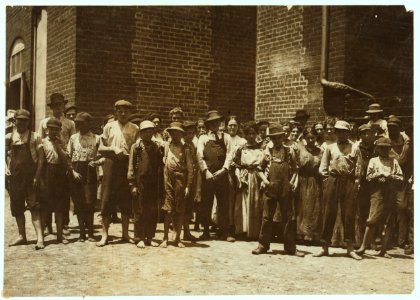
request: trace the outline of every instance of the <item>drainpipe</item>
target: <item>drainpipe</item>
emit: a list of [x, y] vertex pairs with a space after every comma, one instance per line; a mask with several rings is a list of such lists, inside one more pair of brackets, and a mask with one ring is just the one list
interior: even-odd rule
[[37, 28], [38, 14], [38, 10], [34, 9], [33, 12], [33, 32], [34, 30], [33, 39], [33, 56], [32, 77], [32, 128], [35, 128], [35, 122], [36, 118], [35, 114], [36, 110], [35, 108], [36, 86], [36, 72], [37, 52]]
[[329, 35], [329, 15], [328, 6], [322, 6], [322, 34], [321, 57], [320, 82], [323, 87], [333, 88], [332, 89], [351, 92], [359, 94], [364, 96], [373, 100], [375, 98], [370, 94], [366, 93], [360, 90], [354, 88], [342, 83], [328, 81], [328, 57]]

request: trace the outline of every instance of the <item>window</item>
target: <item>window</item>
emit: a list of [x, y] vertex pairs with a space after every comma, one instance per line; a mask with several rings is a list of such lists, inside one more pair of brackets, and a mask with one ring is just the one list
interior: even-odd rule
[[10, 61], [10, 79], [11, 79], [16, 75], [22, 72], [22, 55], [23, 51], [25, 48], [25, 46], [22, 39], [17, 39], [19, 40], [16, 40], [12, 48], [11, 56]]

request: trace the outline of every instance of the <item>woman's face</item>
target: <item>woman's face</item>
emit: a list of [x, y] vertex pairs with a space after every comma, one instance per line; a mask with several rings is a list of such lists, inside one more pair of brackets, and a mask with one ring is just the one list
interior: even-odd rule
[[295, 141], [297, 140], [299, 133], [299, 129], [296, 127], [292, 129], [290, 135], [290, 140]]
[[264, 139], [266, 136], [266, 134], [268, 126], [266, 125], [261, 125], [258, 130], [259, 132], [260, 137]]
[[305, 140], [308, 146], [313, 147], [315, 143], [316, 139], [315, 135], [314, 135], [310, 133], [306, 135]]
[[245, 138], [246, 139], [248, 144], [252, 145], [256, 143], [257, 133], [254, 129], [248, 129], [250, 130], [246, 133]]
[[228, 124], [228, 130], [227, 130], [229, 135], [233, 137], [237, 135], [238, 129], [238, 125], [236, 121], [235, 122], [231, 121]]
[[291, 132], [291, 130], [290, 126], [286, 125], [287, 126], [283, 126], [283, 131], [284, 131], [286, 136], [289, 137]]

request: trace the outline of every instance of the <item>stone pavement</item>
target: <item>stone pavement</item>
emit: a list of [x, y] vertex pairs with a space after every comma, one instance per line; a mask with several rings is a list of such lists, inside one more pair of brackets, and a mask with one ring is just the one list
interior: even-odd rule
[[[394, 259], [378, 258], [369, 255], [361, 261], [355, 261], [345, 257], [345, 250], [337, 248], [332, 249], [332, 257], [315, 258], [310, 255], [318, 251], [319, 247], [298, 246], [308, 254], [303, 258], [282, 255], [282, 245], [273, 244], [273, 250], [267, 255], [253, 256], [250, 251], [256, 247], [256, 242], [241, 241], [234, 243], [219, 241], [200, 242], [196, 244], [188, 243], [183, 250], [170, 245], [167, 249], [153, 248], [139, 249], [133, 244], [118, 244], [121, 231], [121, 224], [111, 225], [110, 233], [114, 238], [108, 246], [100, 248], [89, 242], [81, 243], [77, 241], [76, 217], [72, 216], [70, 225], [71, 229], [70, 244], [66, 245], [54, 243], [55, 235], [46, 236], [46, 249], [38, 251], [34, 250], [35, 236], [30, 220], [30, 213], [26, 213], [29, 245], [13, 247], [6, 246], [17, 236], [16, 224], [10, 214], [8, 197], [6, 197], [5, 222], [4, 275], [3, 296], [81, 296], [94, 295], [98, 296], [137, 295], [197, 295], [314, 294], [405, 294], [413, 292], [414, 282], [414, 257], [405, 256], [400, 248], [389, 251]], [[162, 238], [162, 224], [159, 224], [157, 240]], [[98, 219], [95, 218], [96, 236], [100, 234]], [[192, 231], [196, 236], [200, 233]]]

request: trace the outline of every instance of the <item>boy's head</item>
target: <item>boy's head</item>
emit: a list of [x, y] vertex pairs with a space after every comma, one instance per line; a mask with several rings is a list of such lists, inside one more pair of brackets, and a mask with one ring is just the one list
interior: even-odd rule
[[282, 125], [277, 123], [274, 123], [270, 125], [268, 135], [273, 143], [274, 147], [277, 148], [281, 147], [286, 136]]
[[62, 124], [60, 120], [54, 117], [51, 117], [47, 122], [47, 131], [48, 135], [51, 140], [55, 140], [59, 138], [59, 135], [61, 131], [61, 128]]
[[378, 138], [375, 143], [376, 148], [376, 152], [382, 157], [389, 157], [389, 153], [391, 149], [391, 141], [389, 138], [383, 137]]
[[91, 123], [93, 118], [92, 117], [89, 113], [85, 112], [79, 112], [74, 119], [75, 124], [76, 122], [76, 127], [79, 129], [81, 134], [87, 133], [90, 129], [91, 131]]
[[15, 112], [15, 116], [14, 116], [16, 124], [16, 128], [19, 133], [24, 133], [29, 127], [30, 121], [31, 115], [30, 117], [30, 112], [24, 109], [20, 109]]
[[390, 117], [387, 123], [387, 126], [390, 138], [391, 137], [398, 137], [399, 133], [400, 135], [401, 122], [398, 118], [394, 117], [391, 118]]
[[180, 122], [172, 122], [169, 128], [167, 128], [167, 131], [170, 135], [173, 142], [178, 143], [180, 142], [182, 137], [183, 137], [185, 132], [183, 128], [182, 127], [182, 123]]
[[186, 142], [191, 142], [193, 139], [196, 133], [196, 123], [191, 121], [184, 121], [183, 126], [185, 133], [184, 138]]
[[140, 136], [142, 140], [146, 141], [150, 141], [152, 138], [154, 133], [155, 127], [154, 123], [153, 122], [149, 120], [145, 120], [140, 123]]
[[118, 121], [122, 124], [124, 125], [125, 124], [129, 121], [129, 117], [130, 117], [133, 105], [128, 101], [126, 100], [119, 100], [117, 101], [116, 101], [114, 106], [115, 108], [115, 116]]
[[363, 124], [358, 128], [360, 137], [362, 142], [366, 144], [370, 144], [374, 142], [375, 134], [374, 130], [372, 129], [371, 125], [367, 124]]
[[350, 131], [350, 127], [349, 123], [343, 120], [338, 120], [335, 124], [334, 129], [335, 127], [335, 133], [337, 137], [337, 141], [340, 142], [344, 142], [348, 139]]
[[71, 106], [65, 109], [65, 114], [66, 118], [74, 121], [75, 118], [77, 114], [77, 110], [76, 106], [72, 105], [74, 106]]

